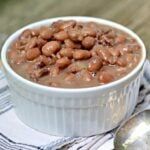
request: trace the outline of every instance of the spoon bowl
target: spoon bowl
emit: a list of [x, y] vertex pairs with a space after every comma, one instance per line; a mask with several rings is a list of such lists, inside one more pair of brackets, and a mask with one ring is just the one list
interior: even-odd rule
[[138, 113], [133, 116], [119, 128], [116, 134], [114, 142], [115, 150], [150, 150], [150, 110], [146, 110], [139, 113]]

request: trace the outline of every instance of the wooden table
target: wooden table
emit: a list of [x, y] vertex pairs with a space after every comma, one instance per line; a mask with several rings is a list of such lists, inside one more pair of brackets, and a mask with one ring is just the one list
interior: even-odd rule
[[143, 40], [146, 46], [148, 54], [148, 58], [150, 59], [150, 22], [150, 0], [43, 0], [45, 1], [39, 0], [26, 0], [22, 1], [18, 0], [7, 0], [3, 1], [0, 1], [0, 46], [9, 35], [21, 27], [25, 25], [42, 19], [59, 16], [79, 16], [77, 15], [84, 16], [90, 16], [103, 18], [112, 20], [122, 24], [128, 27], [136, 32]]

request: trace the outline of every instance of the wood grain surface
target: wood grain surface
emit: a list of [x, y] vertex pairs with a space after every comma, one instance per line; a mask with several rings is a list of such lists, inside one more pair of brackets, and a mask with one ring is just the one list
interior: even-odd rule
[[146, 46], [147, 50], [147, 56], [150, 60], [150, 0], [0, 0], [0, 47], [2, 44], [9, 35], [21, 27], [30, 23], [44, 19], [53, 17], [62, 16], [89, 16], [98, 17], [111, 20], [122, 24], [126, 26], [136, 32], [143, 40]]

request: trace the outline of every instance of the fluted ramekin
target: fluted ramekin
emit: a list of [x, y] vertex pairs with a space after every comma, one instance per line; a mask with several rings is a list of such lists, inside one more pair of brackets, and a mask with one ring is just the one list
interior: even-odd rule
[[[145, 60], [146, 54], [145, 46], [139, 37], [134, 33], [130, 30], [123, 26], [113, 22], [97, 18], [85, 17], [62, 17], [58, 18], [48, 19], [28, 25], [17, 31], [8, 38], [5, 43], [2, 49], [1, 57], [4, 70], [9, 85], [13, 103], [14, 104], [17, 116], [26, 124], [33, 128], [46, 133], [54, 135], [73, 136], [88, 136], [103, 133], [112, 129], [118, 126], [120, 122], [130, 116], [133, 111], [137, 102], [138, 91], [142, 74], [143, 65]], [[49, 87], [37, 84], [27, 80], [20, 76], [12, 70], [8, 63], [7, 56], [7, 52], [11, 44], [20, 34], [24, 29], [30, 28], [34, 28], [45, 25], [50, 25], [51, 23], [60, 19], [63, 20], [73, 20], [86, 22], [91, 21], [110, 26], [121, 30], [127, 33], [136, 39], [142, 48], [142, 52], [141, 59], [139, 63], [129, 74], [122, 78], [118, 80], [108, 84], [100, 86], [95, 87], [72, 89], [59, 88]]]

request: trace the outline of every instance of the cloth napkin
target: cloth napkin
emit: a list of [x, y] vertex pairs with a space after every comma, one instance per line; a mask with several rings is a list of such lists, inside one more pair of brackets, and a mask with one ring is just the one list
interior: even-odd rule
[[[10, 100], [10, 96], [9, 89], [7, 85], [7, 82], [2, 72], [0, 70], [0, 150], [111, 150], [114, 148], [113, 143], [114, 136], [115, 132], [115, 130], [109, 132], [104, 134], [87, 137], [75, 137], [77, 138], [69, 137], [58, 137], [45, 134], [44, 134], [33, 129], [27, 126], [20, 121], [15, 114], [13, 106]], [[139, 92], [138, 103], [135, 109], [135, 112], [148, 108], [150, 109], [150, 62], [146, 60], [145, 66], [144, 75], [142, 79], [140, 88]]]

